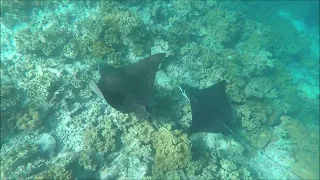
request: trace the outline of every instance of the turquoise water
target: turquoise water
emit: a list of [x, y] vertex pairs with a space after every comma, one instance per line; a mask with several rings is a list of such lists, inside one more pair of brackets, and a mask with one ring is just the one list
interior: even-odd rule
[[[25, 178], [30, 179], [144, 179], [319, 179], [319, 1], [313, 1], [154, 1], [41, 1], [3, 0], [1, 7], [1, 179]], [[156, 53], [167, 53], [156, 73], [152, 95], [145, 115], [135, 113], [125, 114], [112, 107], [92, 91], [88, 85], [90, 81], [98, 82], [100, 78], [99, 70], [106, 63], [115, 67], [124, 67]], [[233, 120], [229, 135], [205, 132], [193, 134], [189, 133], [192, 117], [192, 110], [189, 102], [180, 86], [188, 85], [202, 90], [222, 80], [227, 80], [226, 91], [231, 108]]]

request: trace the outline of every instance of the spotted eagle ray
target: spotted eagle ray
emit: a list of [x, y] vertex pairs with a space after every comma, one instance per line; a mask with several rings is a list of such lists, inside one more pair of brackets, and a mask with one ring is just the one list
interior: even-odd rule
[[133, 112], [137, 115], [141, 115], [141, 110], [145, 110], [152, 95], [155, 77], [158, 68], [161, 62], [165, 58], [165, 53], [158, 53], [145, 58], [137, 62], [124, 67], [115, 68], [107, 64], [100, 68], [100, 72], [101, 78], [97, 84], [92, 81], [90, 81], [89, 85], [100, 97], [105, 99], [112, 107], [124, 113], [129, 113]]
[[225, 126], [231, 126], [232, 114], [231, 106], [230, 105], [225, 92], [225, 87], [226, 81], [224, 80], [215, 84], [203, 89], [197, 89], [193, 87], [184, 86], [183, 89], [190, 102], [191, 109], [192, 113], [192, 119], [191, 126], [189, 132], [192, 133], [202, 132], [217, 133], [221, 133], [225, 135], [229, 134], [231, 132]]
[[189, 132], [192, 133], [202, 132], [217, 133], [221, 133], [225, 135], [232, 133], [236, 138], [245, 143], [244, 147], [248, 145], [284, 169], [298, 177], [299, 179], [303, 179], [301, 177], [276, 161], [271, 157], [254, 146], [249, 142], [240, 136], [239, 134], [232, 130], [231, 124], [232, 120], [232, 111], [225, 90], [226, 81], [224, 80], [215, 84], [203, 89], [199, 89], [192, 87], [186, 86], [180, 89], [183, 95], [187, 98], [190, 103], [192, 114], [192, 121], [191, 126]]

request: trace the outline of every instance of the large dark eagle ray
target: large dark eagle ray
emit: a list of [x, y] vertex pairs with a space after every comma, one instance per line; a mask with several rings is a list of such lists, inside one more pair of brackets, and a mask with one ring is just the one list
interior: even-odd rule
[[165, 53], [159, 53], [150, 56], [141, 60], [137, 62], [124, 67], [119, 68], [115, 68], [109, 65], [105, 65], [104, 67], [100, 68], [100, 72], [101, 78], [97, 85], [102, 95], [109, 105], [118, 110], [124, 113], [141, 113], [141, 108], [146, 108], [151, 97], [153, 90], [154, 82], [156, 73], [159, 66], [161, 62], [165, 56]]
[[190, 133], [204, 132], [217, 133], [221, 132], [225, 135], [230, 133], [229, 129], [226, 127], [230, 127], [232, 119], [232, 110], [226, 95], [225, 88], [226, 81], [221, 81], [213, 85], [204, 89], [198, 89], [191, 87], [184, 87], [185, 92], [190, 100], [190, 102], [192, 113], [192, 123], [190, 129]]

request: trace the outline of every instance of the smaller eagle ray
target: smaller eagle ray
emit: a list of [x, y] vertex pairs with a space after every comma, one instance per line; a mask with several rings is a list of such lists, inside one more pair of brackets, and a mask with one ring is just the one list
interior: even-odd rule
[[197, 89], [193, 87], [182, 86], [186, 95], [189, 99], [192, 113], [192, 121], [190, 129], [190, 133], [204, 132], [215, 133], [221, 133], [225, 135], [230, 133], [229, 129], [224, 126], [231, 126], [232, 116], [232, 110], [225, 92], [226, 86], [225, 88], [226, 81], [224, 80], [215, 84], [204, 89]]
[[192, 121], [190, 129], [190, 133], [204, 132], [215, 133], [221, 133], [225, 135], [231, 133], [237, 138], [241, 141], [245, 143], [244, 147], [248, 145], [284, 169], [298, 177], [299, 179], [303, 179], [301, 177], [286, 167], [282, 165], [271, 157], [259, 149], [254, 146], [249, 142], [243, 138], [231, 128], [232, 116], [232, 111], [225, 90], [226, 81], [224, 80], [215, 84], [203, 89], [198, 89], [191, 87], [185, 87], [180, 89], [184, 97], [190, 102], [192, 114]]

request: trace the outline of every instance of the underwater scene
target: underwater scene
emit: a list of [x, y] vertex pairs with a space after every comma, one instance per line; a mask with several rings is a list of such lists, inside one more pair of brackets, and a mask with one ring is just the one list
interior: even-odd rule
[[201, 1], [185, 0], [78, 0], [1, 0], [1, 159], [0, 179], [40, 179], [165, 180], [246, 180], [269, 179], [274, 180], [297, 179], [319, 179], [319, 1], [249, 1], [205, 0]]

